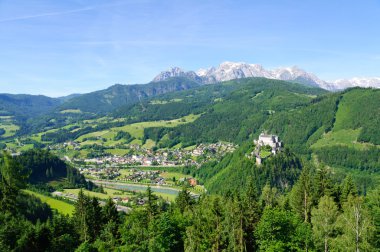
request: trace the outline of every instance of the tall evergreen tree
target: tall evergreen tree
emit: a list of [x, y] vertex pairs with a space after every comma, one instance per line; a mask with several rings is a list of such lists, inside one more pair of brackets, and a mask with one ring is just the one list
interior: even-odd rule
[[182, 214], [188, 207], [189, 207], [194, 204], [194, 201], [191, 196], [190, 191], [187, 190], [186, 187], [183, 187], [181, 191], [179, 193], [175, 200], [176, 204]]
[[18, 162], [7, 153], [3, 151], [3, 154], [0, 160], [0, 211], [6, 211], [12, 213], [17, 213], [16, 204], [16, 200], [19, 193], [20, 189], [24, 187], [26, 183], [26, 180], [29, 174], [28, 170], [27, 170]]
[[244, 210], [242, 205], [242, 201], [239, 195], [235, 195], [232, 199], [227, 199], [225, 205], [226, 209], [224, 223], [223, 222], [224, 230], [225, 234], [226, 232], [228, 242], [227, 251], [246, 251], [247, 243], [246, 239], [248, 235], [244, 230], [245, 225], [244, 221]]
[[300, 177], [294, 186], [291, 192], [290, 203], [294, 211], [306, 222], [310, 222], [310, 217], [311, 209], [313, 201], [312, 197], [313, 193], [312, 186], [312, 180], [310, 168], [307, 166], [305, 166], [301, 173]]
[[86, 207], [86, 224], [87, 224], [90, 236], [90, 240], [93, 241], [98, 237], [102, 228], [103, 222], [102, 210], [97, 199], [98, 198], [93, 197], [93, 198], [89, 200], [89, 202]]
[[353, 196], [353, 197], [357, 196], [358, 192], [356, 184], [355, 184], [351, 175], [350, 173], [344, 180], [343, 182], [340, 201], [342, 206], [343, 206], [346, 201], [348, 200], [349, 196]]
[[159, 209], [157, 200], [158, 198], [153, 192], [150, 186], [149, 185], [146, 191], [147, 200], [146, 205], [146, 210], [150, 221], [154, 220], [153, 219], [157, 214]]
[[332, 183], [330, 170], [326, 167], [321, 167], [323, 168], [317, 169], [317, 170], [314, 181], [315, 181], [315, 185], [316, 189], [315, 188], [316, 198], [318, 199], [324, 196], [332, 196], [333, 194], [333, 185]]
[[74, 217], [75, 226], [80, 237], [81, 241], [88, 241], [90, 238], [90, 232], [89, 228], [87, 224], [87, 211], [89, 203], [89, 199], [88, 197], [84, 195], [82, 188], [78, 193], [78, 197], [75, 205], [75, 209], [73, 219]]
[[102, 209], [103, 221], [104, 223], [113, 222], [117, 224], [119, 222], [119, 218], [116, 206], [112, 199], [110, 198], [108, 198], [105, 204]]
[[242, 212], [242, 228], [243, 230], [246, 249], [248, 251], [252, 251], [256, 250], [257, 245], [254, 238], [254, 233], [260, 218], [261, 210], [258, 202], [258, 198], [257, 191], [254, 181], [250, 176], [247, 179], [246, 187], [243, 193], [242, 198], [241, 206]]

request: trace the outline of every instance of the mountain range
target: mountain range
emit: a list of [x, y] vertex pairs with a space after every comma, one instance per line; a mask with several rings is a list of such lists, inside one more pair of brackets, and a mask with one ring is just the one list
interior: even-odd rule
[[157, 75], [153, 80], [153, 82], [159, 82], [174, 77], [185, 77], [187, 78], [203, 84], [211, 84], [236, 79], [252, 77], [262, 77], [271, 79], [284, 80], [317, 87], [332, 91], [341, 90], [348, 88], [357, 86], [360, 87], [369, 87], [380, 88], [380, 78], [363, 78], [341, 79], [331, 82], [322, 80], [315, 75], [297, 67], [296, 66], [283, 68], [278, 68], [271, 70], [266, 69], [262, 66], [258, 64], [251, 64], [240, 62], [227, 62], [229, 61], [221, 63], [218, 67], [213, 67], [206, 69], [200, 69], [197, 71], [185, 71], [178, 67], [173, 67]]

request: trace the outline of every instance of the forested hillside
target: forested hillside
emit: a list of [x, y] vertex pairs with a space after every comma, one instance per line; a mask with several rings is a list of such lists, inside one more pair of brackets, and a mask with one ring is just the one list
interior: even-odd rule
[[200, 86], [200, 84], [185, 78], [174, 78], [167, 80], [153, 83], [134, 85], [126, 85], [116, 84], [106, 89], [80, 95], [75, 94], [66, 97], [54, 98], [44, 96], [0, 94], [0, 116], [13, 116], [18, 127], [17, 134], [22, 135], [28, 134], [46, 129], [61, 127], [71, 123], [86, 119], [98, 118], [112, 112], [119, 107], [131, 105], [138, 103], [148, 98], [163, 94], [177, 91], [191, 89]]
[[48, 112], [55, 108], [63, 102], [59, 99], [44, 96], [24, 95], [0, 94], [0, 116], [18, 116], [28, 118], [34, 117]]
[[77, 109], [83, 112], [88, 112], [102, 114], [112, 111], [122, 106], [135, 104], [146, 98], [155, 96], [171, 92], [190, 89], [199, 86], [200, 84], [185, 78], [173, 78], [168, 80], [159, 82], [145, 84], [127, 85], [116, 84], [104, 90], [97, 91], [72, 98], [70, 101], [65, 103], [60, 106], [59, 110]]
[[[203, 112], [200, 118], [193, 123], [167, 130], [150, 128], [144, 132], [146, 138], [155, 139], [158, 143], [166, 134], [169, 139], [161, 143], [161, 147], [172, 146], [180, 142], [185, 146], [191, 145], [202, 142], [215, 142], [219, 140], [232, 142], [241, 143], [258, 134], [264, 122], [275, 114], [290, 110], [298, 109], [307, 105], [317, 96], [326, 92], [317, 88], [313, 88], [281, 81], [271, 80], [260, 78], [252, 78], [242, 80], [226, 82], [212, 87], [207, 86], [194, 90], [194, 94], [187, 92], [178, 95], [181, 101], [169, 105], [153, 104], [149, 104], [144, 108], [132, 108], [129, 115], [135, 115], [143, 120], [145, 115], [155, 114], [158, 115], [164, 114], [168, 118], [176, 114], [182, 104], [190, 103], [196, 107], [195, 112]], [[198, 100], [195, 94], [204, 92], [206, 89], [209, 96], [206, 103], [202, 103], [202, 99]], [[187, 113], [195, 111], [188, 110]]]
[[[66, 156], [62, 142], [73, 141], [70, 151], [91, 150], [95, 157], [106, 155], [105, 148], [127, 148], [131, 143], [156, 149], [193, 147], [198, 144], [224, 141], [239, 144], [235, 151], [197, 166], [189, 164], [179, 168], [169, 168], [195, 178], [207, 190], [198, 198], [192, 197], [186, 185], [172, 204], [154, 194], [150, 188], [139, 196], [147, 202], [143, 205], [136, 205], [126, 214], [118, 213], [112, 199], [99, 203], [98, 198], [91, 198], [80, 191], [75, 204], [64, 202], [66, 209], [76, 209], [65, 217], [40, 201], [44, 199], [57, 200], [51, 198], [50, 191], [78, 187], [103, 191], [87, 181], [78, 171], [55, 156], [54, 151], [32, 149], [12, 158], [5, 152], [0, 159], [0, 219], [3, 224], [0, 230], [0, 250], [9, 251], [60, 251], [64, 245], [66, 251], [206, 251], [213, 250], [238, 251], [297, 251], [348, 250], [355, 248], [364, 251], [378, 251], [380, 213], [378, 178], [380, 158], [378, 139], [380, 90], [357, 88], [335, 93], [286, 82], [259, 78], [251, 78], [211, 85], [187, 86], [181, 90], [139, 99], [126, 103], [115, 93], [124, 93], [122, 86], [113, 86], [116, 98], [106, 106], [104, 117], [84, 111], [85, 107], [57, 108], [54, 112], [41, 117], [31, 123], [29, 129], [37, 130], [41, 127], [46, 130], [25, 139], [17, 138], [16, 142], [33, 143], [34, 147], [49, 146]], [[285, 146], [281, 152], [264, 160], [260, 166], [255, 161], [253, 140], [263, 131], [278, 135]], [[12, 119], [4, 114], [3, 121]], [[8, 127], [3, 133], [9, 135]], [[94, 96], [100, 102], [102, 98]]]
[[41, 184], [54, 181], [61, 183], [66, 187], [86, 187], [87, 183], [82, 175], [74, 168], [67, 164], [63, 161], [53, 154], [46, 150], [40, 149], [32, 149], [27, 151], [16, 157], [15, 156], [15, 161], [25, 168], [26, 173], [28, 173], [28, 182], [32, 184]]
[[[5, 251], [63, 251], [105, 251], [207, 251], [211, 250], [240, 251], [309, 251], [340, 250], [377, 251], [379, 247], [380, 197], [379, 188], [371, 191], [365, 196], [360, 195], [350, 176], [339, 183], [327, 169], [316, 169], [304, 166], [301, 172], [299, 161], [291, 154], [287, 152], [266, 164], [260, 173], [266, 184], [261, 190], [257, 190], [254, 177], [247, 176], [243, 184], [238, 183], [239, 190], [228, 190], [224, 196], [212, 195], [204, 195], [196, 201], [184, 187], [173, 203], [169, 204], [156, 196], [149, 187], [145, 193], [146, 205], [135, 208], [127, 214], [118, 213], [115, 205], [110, 197], [101, 207], [98, 200], [85, 195], [83, 191], [79, 191], [72, 216], [64, 215], [52, 210], [38, 199], [25, 193], [20, 189], [25, 188], [27, 178], [26, 174], [27, 166], [22, 165], [18, 160], [6, 154], [1, 156], [0, 165], [0, 219], [2, 224], [0, 228], [0, 250]], [[240, 154], [233, 154], [230, 160], [238, 160], [233, 156]]]
[[[202, 86], [184, 78], [174, 78], [163, 82], [153, 83], [141, 86], [127, 86], [117, 85], [105, 90], [72, 98], [70, 102], [58, 108], [56, 112], [29, 122], [27, 128], [32, 131], [56, 129], [43, 134], [41, 140], [45, 143], [59, 143], [70, 140], [75, 140], [86, 134], [99, 132], [112, 128], [139, 122], [177, 119], [191, 114], [200, 115], [194, 122], [184, 122], [174, 127], [145, 127], [143, 131], [142, 144], [149, 140], [158, 148], [186, 147], [201, 143], [224, 141], [240, 144], [252, 141], [262, 131], [278, 135], [290, 151], [307, 159], [315, 158], [319, 162], [332, 166], [371, 171], [378, 171], [379, 165], [378, 129], [380, 125], [380, 107], [379, 90], [357, 88], [335, 93], [329, 93], [320, 89], [282, 81], [259, 78], [251, 78], [230, 81], [218, 84]], [[110, 112], [111, 120], [104, 120], [94, 125], [82, 124], [83, 120], [99, 117], [91, 112], [83, 112], [87, 109], [91, 111], [95, 108]]]

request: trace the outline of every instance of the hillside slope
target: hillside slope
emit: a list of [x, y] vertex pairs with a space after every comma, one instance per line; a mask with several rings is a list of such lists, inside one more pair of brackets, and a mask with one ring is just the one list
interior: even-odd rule
[[[199, 86], [200, 84], [185, 78], [172, 78], [172, 79], [160, 82], [137, 85], [124, 85], [116, 84], [106, 89], [97, 91], [90, 93], [78, 95], [74, 94], [67, 97], [57, 98], [58, 104], [48, 111], [29, 117], [28, 123], [22, 123], [19, 135], [25, 135], [31, 133], [35, 133], [65, 126], [74, 123], [88, 119], [93, 119], [102, 117], [120, 107], [140, 103], [147, 98], [156, 96], [161, 94], [183, 90], [191, 89]], [[29, 111], [30, 107], [26, 107], [23, 111]]]
[[59, 110], [77, 109], [83, 112], [88, 112], [102, 114], [109, 112], [124, 105], [129, 105], [137, 103], [146, 98], [151, 97], [170, 92], [189, 89], [200, 86], [200, 84], [194, 81], [184, 78], [178, 77], [159, 82], [145, 84], [131, 85], [126, 85], [116, 84], [106, 89], [78, 96], [73, 98], [59, 107]]
[[56, 98], [52, 98], [40, 95], [27, 95], [19, 94], [21, 95], [5, 94], [0, 94], [0, 116], [16, 116], [28, 118], [46, 113], [59, 106], [63, 102], [61, 100]]
[[[145, 131], [145, 137], [154, 139], [158, 142], [161, 141], [162, 147], [175, 145], [177, 143], [181, 143], [185, 146], [192, 145], [196, 143], [205, 142], [227, 141], [229, 142], [240, 143], [258, 134], [261, 129], [264, 122], [275, 115], [284, 111], [288, 111], [298, 109], [308, 105], [313, 99], [319, 95], [327, 93], [321, 89], [281, 81], [262, 78], [250, 78], [226, 82], [210, 86], [206, 86], [190, 91], [177, 94], [177, 103], [172, 103], [168, 102], [174, 97], [160, 99], [166, 104], [145, 104], [144, 109], [138, 106], [128, 109], [129, 113], [124, 115], [135, 116], [144, 119], [144, 115], [165, 115], [166, 119], [170, 119], [169, 116], [175, 114], [178, 118], [178, 113], [184, 111], [184, 113], [202, 113], [201, 117], [194, 122], [176, 128], [163, 130], [157, 129], [150, 129]], [[168, 139], [164, 142], [160, 140], [166, 135]], [[208, 94], [203, 96], [202, 93]], [[180, 109], [183, 107], [188, 109]], [[156, 132], [160, 132], [159, 136]]]

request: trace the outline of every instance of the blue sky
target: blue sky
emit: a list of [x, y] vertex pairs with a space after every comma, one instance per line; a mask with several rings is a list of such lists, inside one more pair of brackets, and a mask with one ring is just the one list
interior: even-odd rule
[[148, 82], [159, 72], [173, 66], [178, 66], [190, 70], [217, 65], [223, 61], [239, 61], [262, 64], [266, 68], [296, 65], [327, 80], [360, 76], [380, 76], [380, 1], [342, 1], [280, 0], [276, 1], [184, 0], [124, 0], [62, 0], [0, 0], [0, 93], [26, 93], [56, 96], [93, 91], [105, 88], [115, 83], [131, 84]]

